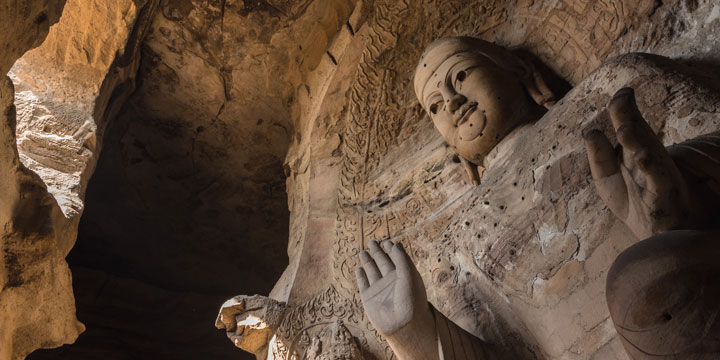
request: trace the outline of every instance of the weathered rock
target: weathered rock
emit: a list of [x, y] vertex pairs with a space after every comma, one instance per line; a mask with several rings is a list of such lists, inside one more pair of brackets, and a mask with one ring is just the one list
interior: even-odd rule
[[[9, 80], [2, 83], [3, 105], [3, 172], [10, 176], [3, 180], [2, 241], [3, 251], [0, 340], [0, 359], [21, 359], [37, 348], [47, 348], [73, 342], [85, 327], [76, 320], [70, 273], [65, 258], [75, 242], [85, 187], [98, 156], [103, 130], [134, 87], [133, 81], [137, 67], [136, 45], [143, 31], [141, 12], [154, 6], [152, 2], [136, 3], [130, 0], [123, 2], [114, 2], [115, 8], [91, 1], [69, 1], [60, 22], [51, 29], [47, 41], [15, 63], [10, 75], [15, 82], [15, 91], [19, 93], [13, 106], [13, 87]], [[45, 37], [48, 25], [57, 21], [65, 1], [46, 2], [44, 8], [20, 2], [2, 8], [12, 17], [2, 22], [11, 26], [4, 33], [18, 36], [3, 43], [16, 58], [2, 60], [3, 64], [12, 62], [32, 45], [39, 45]], [[15, 120], [16, 107], [18, 116], [17, 127]], [[96, 20], [88, 24], [87, 17]]]
[[[21, 1], [0, 6], [0, 47], [1, 51], [0, 59], [0, 115], [0, 208], [0, 246], [2, 253], [0, 260], [0, 346], [0, 359], [14, 359], [22, 357], [42, 344], [59, 344], [73, 341], [81, 329], [74, 318], [73, 301], [70, 289], [69, 272], [58, 250], [54, 246], [56, 234], [51, 221], [58, 218], [58, 210], [37, 177], [21, 165], [15, 144], [15, 125], [14, 90], [10, 79], [4, 76], [18, 57], [31, 48], [39, 45], [47, 34], [49, 26], [58, 21], [65, 1], [38, 2]], [[56, 311], [60, 313], [55, 316], [51, 315]]]
[[[349, 1], [286, 2], [280, 7], [260, 0], [259, 5], [236, 1], [194, 2], [165, 0], [160, 5], [143, 46], [138, 88], [105, 136], [102, 159], [88, 189], [87, 208], [81, 224], [78, 243], [69, 256], [71, 266], [85, 266], [170, 291], [207, 294], [205, 306], [218, 307], [211, 296], [221, 294], [225, 297], [241, 292], [267, 294], [287, 263], [288, 211], [284, 187], [283, 160], [293, 133], [292, 114], [295, 87], [302, 87], [303, 74], [321, 64], [333, 64], [322, 42], [329, 42], [339, 29], [346, 29], [345, 21], [353, 8]], [[102, 315], [81, 318], [88, 326], [88, 335], [97, 339], [104, 324]], [[226, 344], [228, 350], [234, 350], [219, 331], [216, 338], [207, 341], [209, 347]], [[129, 322], [118, 324], [118, 332], [126, 336], [137, 330]], [[80, 342], [67, 350], [67, 355], [80, 354], [90, 342]], [[180, 339], [167, 337], [157, 343], [173, 344]], [[181, 324], [187, 315], [179, 312], [173, 316]], [[177, 357], [190, 355], [178, 347]], [[314, 37], [308, 38], [302, 29], [310, 29]], [[155, 305], [151, 302], [146, 302], [148, 310]]]
[[[96, 268], [112, 268], [117, 275], [133, 277], [170, 289], [229, 294], [237, 292], [238, 282], [226, 280], [243, 278], [242, 285], [250, 293], [268, 293], [287, 263], [288, 213], [282, 162], [294, 131], [290, 113], [295, 83], [302, 80], [300, 68], [315, 66], [326, 55], [324, 47], [316, 49], [317, 43], [333, 36], [352, 9], [345, 1], [295, 2], [287, 8], [275, 8], [261, 0], [259, 7], [245, 2], [223, 1], [189, 3], [185, 1], [168, 1], [162, 3], [144, 43], [140, 76], [143, 82], [126, 106], [126, 111], [108, 135], [113, 147], [106, 149], [88, 198], [90, 208], [81, 227], [81, 240], [72, 255], [73, 262]], [[311, 32], [315, 39], [306, 45], [300, 29]], [[188, 253], [193, 253], [193, 266], [186, 266]]]
[[[365, 359], [391, 357], [389, 349], [365, 318], [354, 283], [357, 253], [372, 239], [393, 239], [404, 243], [423, 274], [430, 300], [448, 317], [483, 339], [514, 350], [519, 358], [624, 358], [603, 303], [602, 277], [613, 257], [634, 239], [622, 235], [626, 230], [586, 204], [595, 204], [576, 131], [606, 102], [610, 92], [644, 68], [626, 58], [619, 64], [633, 70], [611, 81], [591, 72], [614, 55], [643, 50], [681, 59], [703, 73], [710, 85], [719, 58], [720, 6], [708, 0], [666, 2], [621, 0], [548, 2], [527, 0], [334, 1], [330, 0], [124, 1], [67, 1], [69, 24], [60, 24], [43, 49], [17, 63], [13, 75], [17, 82], [19, 155], [15, 149], [14, 120], [0, 128], [1, 168], [0, 193], [0, 224], [4, 224], [0, 322], [0, 353], [21, 357], [33, 349], [72, 341], [78, 332], [65, 257], [74, 244], [80, 214], [87, 205], [79, 243], [71, 261], [140, 282], [126, 288], [111, 280], [116, 289], [152, 293], [164, 287], [164, 300], [186, 292], [209, 294], [192, 299], [206, 309], [218, 294], [267, 293], [288, 259], [290, 263], [270, 295], [290, 306], [277, 332], [286, 339], [303, 340], [303, 353], [321, 333], [345, 334], [332, 326], [340, 319]], [[413, 97], [412, 73], [422, 49], [432, 40], [449, 35], [469, 35], [528, 50], [575, 87], [572, 99], [553, 115], [563, 121], [536, 124], [544, 133], [518, 132], [498, 148], [517, 156], [495, 155], [493, 161], [533, 171], [487, 173], [487, 183], [476, 190], [465, 181], [452, 156]], [[698, 87], [671, 76], [674, 82], [654, 81], [652, 72], [638, 81], [642, 109], [653, 122], [671, 116], [660, 130], [669, 143], [716, 126], [714, 100], [696, 100]], [[61, 1], [19, 2], [0, 8], [2, 39], [0, 68], [6, 71], [28, 48], [39, 45], [48, 26], [57, 20]], [[190, 332], [152, 338], [159, 352], [132, 335], [133, 321], [107, 321], [107, 314], [119, 309], [87, 302], [87, 317], [99, 331], [64, 354], [70, 357], [84, 353], [108, 357], [106, 338], [123, 333], [129, 347], [159, 357], [175, 355], [168, 340], [204, 336]], [[150, 27], [142, 51], [138, 89], [105, 137], [105, 129], [133, 87], [143, 30]], [[183, 307], [165, 313], [176, 327], [201, 325], [189, 317], [180, 319]], [[85, 189], [101, 148], [105, 152], [85, 202]], [[137, 314], [150, 314], [150, 301], [131, 306]], [[11, 106], [9, 82], [1, 87], [4, 107]], [[600, 237], [611, 232], [627, 243], [604, 243]]]
[[[109, 3], [99, 0], [89, 1], [69, 1], [65, 7], [63, 18], [52, 30], [44, 43], [18, 60], [11, 70], [10, 75], [15, 84], [18, 125], [16, 130], [19, 153], [23, 164], [42, 178], [68, 218], [73, 218], [82, 213], [84, 192], [100, 151], [104, 131], [118, 109], [109, 108], [114, 101], [117, 108], [132, 91], [139, 59], [136, 48], [149, 20], [142, 18], [141, 13], [148, 18], [153, 13], [158, 1], [122, 1]], [[94, 18], [88, 23], [85, 18]]]

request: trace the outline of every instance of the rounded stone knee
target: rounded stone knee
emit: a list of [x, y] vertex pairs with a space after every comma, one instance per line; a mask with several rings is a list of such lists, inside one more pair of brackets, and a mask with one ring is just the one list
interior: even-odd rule
[[720, 258], [720, 232], [686, 231], [668, 231], [633, 245], [618, 256], [608, 272], [606, 287], [606, 295], [610, 314], [626, 350], [632, 359], [708, 359], [720, 356]]

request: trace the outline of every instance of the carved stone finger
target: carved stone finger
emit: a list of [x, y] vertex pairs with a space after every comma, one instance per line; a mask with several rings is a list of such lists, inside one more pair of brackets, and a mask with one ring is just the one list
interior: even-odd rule
[[375, 262], [368, 252], [363, 250], [360, 254], [361, 264], [362, 262], [362, 267], [366, 275], [370, 285], [371, 285], [375, 282], [381, 278], [381, 273], [377, 266]]
[[646, 172], [651, 171], [653, 167], [652, 162], [653, 160], [650, 153], [647, 148], [640, 148], [635, 154], [633, 159], [635, 163], [641, 171]]
[[359, 290], [361, 293], [365, 291], [370, 285], [366, 275], [365, 272], [362, 267], [357, 267], [355, 271], [356, 275], [356, 279]]
[[646, 147], [653, 151], [663, 151], [664, 147], [652, 129], [645, 120], [638, 108], [635, 98], [634, 91], [630, 88], [625, 88], [618, 91], [608, 105], [608, 111], [610, 118], [617, 133], [619, 143], [627, 150], [634, 152], [641, 147]]
[[593, 181], [600, 197], [612, 212], [616, 216], [621, 219], [626, 219], [628, 212], [628, 191], [624, 177], [620, 174], [617, 174]]
[[382, 276], [384, 276], [391, 271], [395, 269], [395, 267], [391, 260], [385, 252], [376, 241], [372, 240], [368, 245], [369, 251], [379, 269]]
[[584, 135], [585, 144], [588, 155], [588, 158], [592, 174], [594, 179], [597, 180], [619, 173], [618, 160], [615, 151], [606, 136], [600, 130], [592, 130]]
[[[633, 173], [636, 183], [645, 188], [647, 188], [656, 193], [656, 185], [660, 184], [658, 181], [667, 183], [670, 179], [666, 178], [666, 172], [657, 164], [657, 160], [650, 152], [647, 148], [640, 148], [633, 156], [633, 161], [635, 168]], [[659, 175], [662, 179], [658, 179]]]
[[616, 92], [608, 105], [608, 110], [613, 126], [616, 131], [622, 126], [635, 123], [643, 119], [638, 109], [635, 101], [634, 90], [631, 88], [623, 88]]
[[405, 251], [403, 247], [400, 243], [396, 243], [393, 248], [390, 254], [390, 257], [395, 266], [399, 270], [407, 270], [412, 266], [410, 262], [409, 258]]
[[623, 165], [621, 169], [622, 176], [626, 185], [628, 202], [627, 208], [627, 212], [624, 217], [622, 217], [630, 229], [638, 235], [637, 230], [643, 228], [643, 223], [630, 223], [630, 218], [636, 219], [636, 221], [645, 217], [645, 212], [642, 208], [641, 200], [643, 199], [643, 194], [646, 190], [646, 180], [636, 168], [632, 169]]
[[381, 244], [382, 247], [386, 254], [390, 254], [394, 245], [394, 242], [390, 240], [384, 240]]
[[645, 185], [648, 190], [655, 194], [661, 194], [670, 192], [676, 185], [676, 179], [674, 175], [677, 173], [674, 163], [666, 161], [653, 153], [646, 149], [642, 149], [635, 154], [634, 160], [638, 168], [642, 173], [645, 181]]
[[639, 140], [637, 132], [637, 125], [630, 123], [632, 124], [626, 124], [617, 129], [617, 135], [618, 143], [622, 146], [623, 150], [623, 154], [631, 156], [637, 151], [643, 147], [642, 143]]

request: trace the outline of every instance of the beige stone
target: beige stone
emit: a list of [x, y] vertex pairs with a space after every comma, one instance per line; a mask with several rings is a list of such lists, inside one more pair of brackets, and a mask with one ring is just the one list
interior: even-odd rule
[[[11, 176], [3, 181], [3, 263], [3, 275], [0, 303], [2, 323], [0, 330], [0, 359], [21, 359], [37, 348], [50, 348], [73, 342], [85, 327], [76, 319], [71, 276], [65, 258], [75, 242], [85, 187], [94, 167], [101, 144], [102, 131], [132, 88], [137, 65], [133, 47], [137, 45], [128, 38], [136, 31], [143, 32], [142, 26], [135, 27], [141, 9], [133, 2], [116, 2], [116, 7], [94, 6], [82, 1], [69, 1], [61, 18], [64, 1], [45, 2], [45, 9], [19, 2], [2, 10], [15, 11], [3, 15], [3, 26], [9, 25], [7, 43], [8, 55], [15, 54], [15, 58], [2, 60], [15, 67], [3, 69], [16, 84], [5, 81], [3, 85], [4, 131], [3, 171]], [[25, 50], [43, 43], [39, 47], [14, 62]], [[48, 41], [44, 41], [50, 24], [56, 22], [60, 22], [49, 30]], [[85, 18], [95, 18], [95, 22], [85, 23]], [[88, 28], [78, 28], [77, 23], [87, 24]], [[103, 34], [100, 38], [92, 37], [92, 33]], [[98, 53], [88, 53], [94, 46]], [[152, 2], [140, 5], [153, 7]], [[132, 61], [123, 61], [123, 54]]]
[[716, 262], [718, 231], [677, 230], [665, 232], [644, 240], [624, 251], [614, 263], [608, 273], [607, 296], [609, 310], [622, 343], [631, 359], [712, 359], [718, 355], [717, 340], [720, 335], [720, 323], [717, 319], [718, 309], [717, 302], [720, 297], [720, 289], [715, 279], [719, 268]]
[[484, 168], [483, 159], [508, 133], [520, 125], [537, 120], [544, 111], [543, 105], [548, 108], [556, 102], [555, 96], [540, 75], [531, 66], [507, 50], [492, 43], [469, 37], [442, 38], [430, 44], [421, 57], [414, 73], [414, 86], [416, 96], [449, 146], [455, 150], [471, 180], [475, 185], [479, 185]]
[[267, 358], [273, 339], [283, 317], [285, 309], [285, 304], [266, 297], [257, 295], [253, 296], [237, 296], [225, 302], [220, 309], [215, 325], [219, 329], [225, 329], [228, 337], [235, 346], [255, 355], [256, 359], [263, 360]]

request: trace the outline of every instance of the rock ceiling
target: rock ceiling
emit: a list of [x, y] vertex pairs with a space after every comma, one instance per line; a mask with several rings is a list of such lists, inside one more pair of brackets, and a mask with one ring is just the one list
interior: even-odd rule
[[[210, 326], [221, 299], [241, 293], [269, 294], [300, 309], [318, 299], [342, 299], [350, 310], [332, 316], [348, 316], [358, 310], [351, 276], [356, 253], [368, 239], [417, 240], [412, 255], [433, 287], [430, 300], [475, 333], [509, 345], [527, 344], [516, 356], [532, 358], [607, 358], [617, 347], [601, 313], [558, 319], [562, 341], [545, 338], [531, 319], [571, 298], [576, 289], [595, 289], [592, 281], [568, 285], [560, 279], [585, 270], [586, 258], [598, 247], [565, 235], [547, 249], [504, 244], [543, 260], [523, 265], [510, 256], [496, 264], [471, 267], [472, 257], [453, 258], [448, 252], [480, 254], [481, 242], [471, 242], [464, 233], [484, 233], [487, 238], [504, 235], [491, 228], [503, 219], [501, 209], [482, 210], [499, 221], [485, 222], [455, 212], [478, 213], [485, 195], [463, 183], [450, 153], [418, 107], [410, 84], [415, 63], [425, 44], [441, 36], [470, 35], [526, 50], [574, 87], [611, 56], [634, 51], [652, 52], [680, 59], [706, 73], [720, 62], [720, 7], [709, 0], [689, 0], [672, 2], [616, 0], [590, 1], [476, 0], [373, 0], [122, 0], [71, 0], [46, 2], [16, 1], [16, 7], [0, 8], [1, 69], [13, 78], [17, 119], [16, 133], [12, 111], [3, 111], [1, 167], [0, 190], [12, 196], [0, 204], [0, 223], [5, 224], [0, 293], [0, 333], [0, 360], [22, 358], [33, 350], [74, 342], [83, 326], [75, 321], [75, 312], [88, 329], [75, 345], [34, 353], [30, 358], [80, 358], [91, 355], [112, 358], [221, 358], [243, 355]], [[13, 92], [7, 84], [0, 89], [3, 110], [11, 105]], [[370, 339], [366, 348], [383, 359], [381, 340]], [[523, 294], [511, 306], [499, 305], [508, 293]], [[109, 355], [105, 352], [114, 344], [128, 351]], [[668, 140], [688, 132], [668, 128]], [[480, 282], [478, 274], [495, 272], [499, 275]], [[451, 244], [434, 241], [443, 237], [459, 237]], [[533, 273], [538, 263], [547, 273]], [[28, 226], [28, 211], [36, 215]]]

